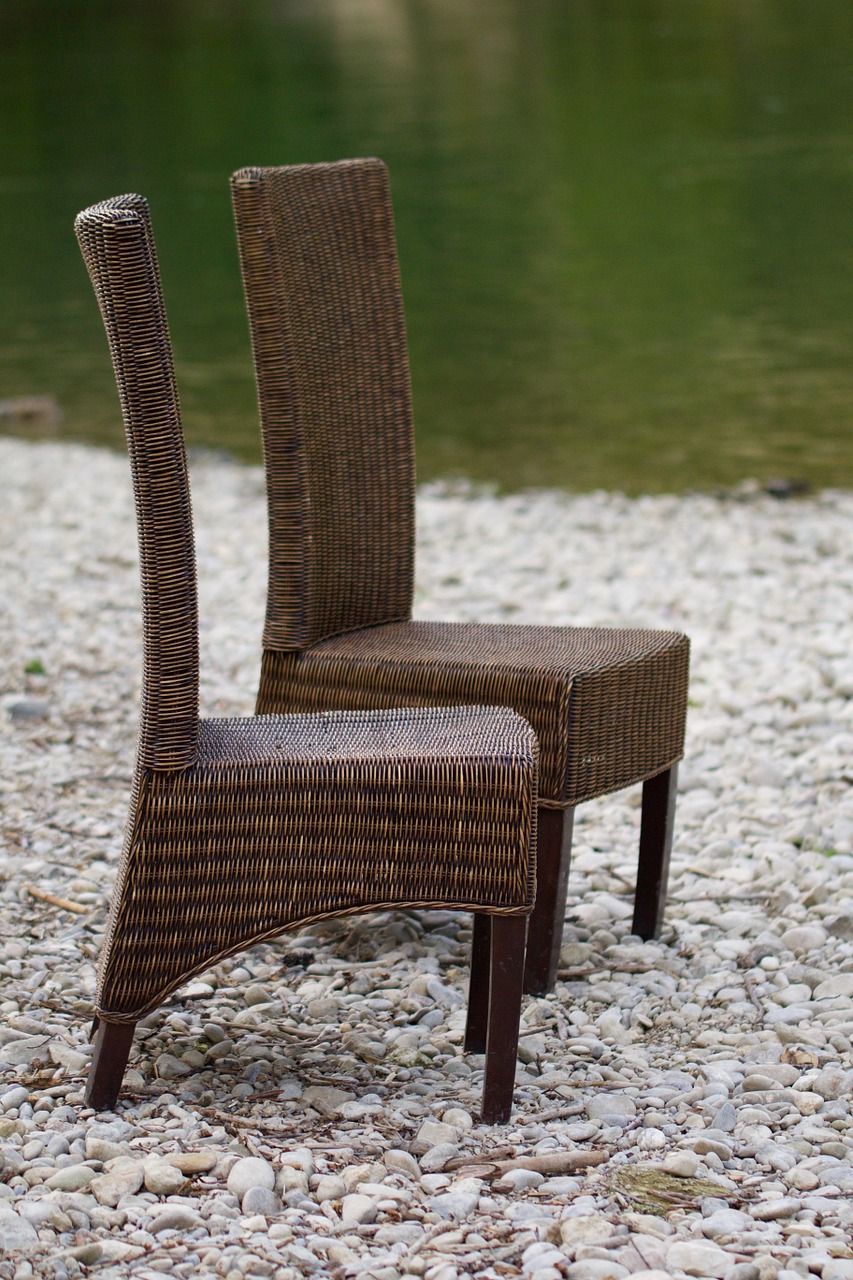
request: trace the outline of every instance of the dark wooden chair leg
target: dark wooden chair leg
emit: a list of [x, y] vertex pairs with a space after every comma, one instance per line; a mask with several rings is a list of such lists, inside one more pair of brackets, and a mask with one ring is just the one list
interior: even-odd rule
[[125, 1024], [110, 1023], [98, 1018], [93, 1059], [89, 1072], [85, 1093], [85, 1104], [97, 1111], [113, 1109], [117, 1100], [129, 1055], [135, 1028], [135, 1023]]
[[478, 912], [473, 918], [473, 931], [469, 993], [464, 1045], [465, 1052], [482, 1053], [486, 1052], [488, 1023], [491, 959], [492, 917]]
[[492, 917], [489, 1009], [482, 1111], [482, 1122], [491, 1124], [506, 1123], [510, 1117], [515, 1079], [528, 919], [524, 917], [497, 917]]
[[571, 854], [574, 809], [560, 810], [540, 807], [538, 811], [536, 901], [530, 920], [524, 981], [524, 993], [541, 996], [552, 990], [556, 981], [562, 938]]
[[643, 785], [641, 828], [633, 926], [633, 933], [648, 941], [660, 935], [665, 902], [673, 831], [678, 767], [676, 763], [668, 770], [646, 781]]

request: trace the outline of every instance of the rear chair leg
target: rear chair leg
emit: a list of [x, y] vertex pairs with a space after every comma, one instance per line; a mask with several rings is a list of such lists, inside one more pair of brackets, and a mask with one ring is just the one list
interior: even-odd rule
[[556, 981], [562, 938], [571, 855], [574, 809], [561, 810], [539, 807], [538, 814], [536, 901], [530, 920], [524, 983], [524, 993], [542, 996], [552, 990]]
[[506, 1123], [510, 1118], [515, 1078], [528, 920], [525, 916], [499, 917], [491, 917], [491, 949], [488, 1022], [482, 1113], [482, 1122], [490, 1124]]
[[85, 1104], [97, 1111], [114, 1109], [121, 1086], [135, 1030], [135, 1023], [111, 1023], [96, 1018], [95, 1047], [84, 1096]]
[[677, 763], [669, 769], [643, 783], [641, 827], [638, 868], [632, 933], [646, 940], [659, 937], [666, 896], [669, 865], [672, 842], [677, 785]]

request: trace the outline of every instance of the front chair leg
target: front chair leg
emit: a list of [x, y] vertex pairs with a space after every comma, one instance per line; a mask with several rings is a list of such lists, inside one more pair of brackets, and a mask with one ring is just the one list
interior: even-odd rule
[[646, 941], [660, 936], [666, 895], [670, 856], [672, 844], [678, 767], [675, 763], [667, 770], [647, 780], [643, 785], [640, 845], [632, 932]]
[[528, 919], [524, 916], [496, 917], [491, 918], [491, 951], [488, 1023], [482, 1110], [482, 1121], [489, 1124], [506, 1123], [510, 1117], [515, 1079]]
[[530, 921], [524, 982], [524, 993], [542, 996], [552, 990], [556, 981], [562, 939], [571, 855], [574, 809], [570, 808], [563, 810], [539, 807], [538, 814], [536, 900]]
[[95, 1047], [84, 1096], [85, 1104], [97, 1111], [112, 1110], [117, 1100], [129, 1055], [136, 1023], [112, 1023], [96, 1018]]
[[492, 923], [493, 917], [477, 912], [473, 919], [473, 930], [469, 992], [464, 1047], [465, 1052], [482, 1053], [486, 1051], [488, 1026], [491, 961]]

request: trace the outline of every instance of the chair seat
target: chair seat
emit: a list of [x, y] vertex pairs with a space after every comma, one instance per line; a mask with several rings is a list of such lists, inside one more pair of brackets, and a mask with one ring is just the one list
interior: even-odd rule
[[655, 776], [682, 757], [690, 643], [681, 633], [655, 630], [582, 627], [548, 627], [407, 621], [376, 626], [332, 637], [296, 653], [265, 650], [257, 708], [259, 713], [425, 705], [490, 704], [509, 706], [531, 723], [540, 747], [540, 804], [565, 807]]
[[530, 853], [536, 813], [536, 744], [530, 726], [506, 708], [443, 707], [403, 712], [379, 711], [200, 721], [198, 761], [186, 770], [141, 774], [134, 838], [120, 874], [115, 900], [119, 904], [109, 937], [98, 989], [98, 1014], [114, 1021], [134, 1021], [161, 1002], [172, 989], [223, 956], [291, 928], [339, 914], [396, 907], [444, 907], [511, 915], [528, 915], [535, 897], [535, 856]]

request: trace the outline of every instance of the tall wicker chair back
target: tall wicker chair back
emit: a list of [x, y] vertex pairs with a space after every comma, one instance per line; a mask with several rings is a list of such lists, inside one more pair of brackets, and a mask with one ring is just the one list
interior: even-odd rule
[[484, 625], [420, 622], [411, 620], [413, 470], [411, 417], [405, 336], [387, 171], [377, 159], [241, 170], [232, 176], [232, 192], [255, 362], [267, 476], [270, 545], [268, 610], [257, 711], [275, 712], [487, 702], [511, 706], [535, 727], [541, 751], [537, 895], [528, 944], [525, 990], [542, 994], [554, 985], [562, 935], [574, 808], [583, 801], [636, 783], [645, 783], [633, 931], [646, 939], [660, 933], [672, 834], [677, 762], [683, 754], [688, 678], [689, 641], [681, 633], [654, 630]]
[[528, 723], [507, 708], [461, 707], [355, 710], [217, 720], [199, 719], [196, 586], [189, 486], [170, 344], [147, 205], [140, 196], [123, 196], [89, 208], [77, 217], [76, 232], [106, 326], [128, 440], [139, 530], [144, 624], [144, 661], [141, 733], [125, 841], [98, 978], [95, 1051], [85, 1096], [95, 1109], [112, 1108], [120, 1089], [136, 1023], [193, 975], [234, 952], [308, 922], [365, 910], [411, 907], [473, 910], [486, 921], [473, 952], [466, 1044], [486, 1055], [482, 1114], [487, 1121], [507, 1120], [512, 1101], [527, 922], [534, 898], [538, 769], [536, 740]]

